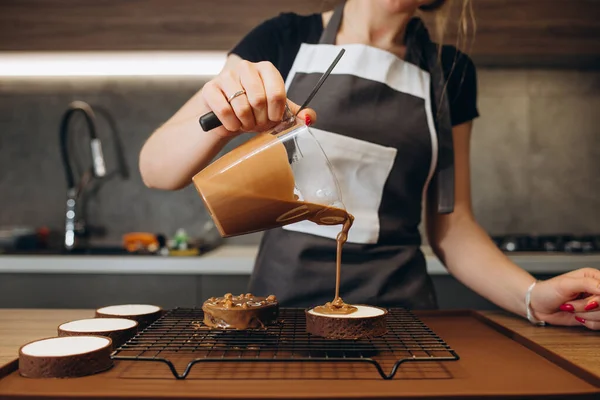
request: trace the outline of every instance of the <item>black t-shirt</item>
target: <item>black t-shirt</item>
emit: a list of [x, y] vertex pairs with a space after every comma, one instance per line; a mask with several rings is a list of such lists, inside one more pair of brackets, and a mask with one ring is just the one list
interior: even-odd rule
[[[230, 52], [250, 62], [270, 61], [279, 71], [285, 80], [291, 68], [302, 43], [314, 44], [318, 43], [324, 28], [321, 14], [315, 14], [303, 16], [292, 13], [283, 13], [278, 16], [268, 20], [257, 26], [238, 43]], [[451, 120], [453, 126], [472, 120], [479, 116], [477, 105], [477, 80], [475, 66], [469, 57], [452, 46], [444, 45], [441, 52], [441, 62], [447, 82], [447, 91], [451, 112]]]

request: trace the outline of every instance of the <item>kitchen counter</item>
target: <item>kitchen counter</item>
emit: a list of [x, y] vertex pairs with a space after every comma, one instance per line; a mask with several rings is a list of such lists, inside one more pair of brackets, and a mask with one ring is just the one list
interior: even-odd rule
[[[558, 355], [600, 378], [600, 333], [580, 327], [538, 327], [530, 325], [527, 321], [503, 312], [481, 312], [486, 316], [498, 324]], [[19, 347], [24, 343], [46, 337], [56, 336], [56, 329], [59, 324], [69, 320], [93, 317], [94, 310], [68, 310], [54, 309], [50, 310], [28, 309], [0, 309], [0, 366], [5, 365], [17, 357]]]
[[[39, 255], [0, 255], [0, 273], [39, 274], [149, 274], [182, 275], [251, 275], [257, 251], [257, 246], [233, 246], [227, 245], [201, 256], [185, 257], [138, 256], [133, 255], [117, 256]], [[508, 255], [516, 264], [531, 273], [558, 274], [584, 267], [600, 268], [600, 254], [583, 255], [575, 254], [516, 253]], [[432, 275], [447, 275], [447, 271], [430, 249], [424, 246], [428, 272]]]
[[[74, 307], [71, 298], [78, 298], [78, 308], [96, 308], [106, 304], [140, 302], [162, 305], [167, 308], [198, 306], [207, 298], [221, 295], [228, 292], [247, 293], [257, 251], [257, 246], [241, 246], [225, 245], [200, 256], [104, 255], [0, 255], [0, 308], [48, 308], [65, 309]], [[428, 272], [431, 277], [441, 309], [456, 309], [473, 308], [483, 310], [497, 309], [494, 305], [468, 288], [448, 273], [446, 269], [428, 247], [423, 246]], [[578, 254], [510, 253], [509, 257], [518, 265], [539, 279], [544, 280], [565, 272], [584, 267], [600, 268], [600, 254]]]

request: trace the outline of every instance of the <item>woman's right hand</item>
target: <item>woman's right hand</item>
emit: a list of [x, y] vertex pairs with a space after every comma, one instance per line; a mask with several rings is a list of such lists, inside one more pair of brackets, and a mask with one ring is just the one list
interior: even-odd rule
[[[268, 62], [251, 63], [245, 60], [240, 60], [230, 68], [226, 68], [216, 77], [205, 84], [201, 92], [203, 100], [219, 119], [226, 130], [220, 129], [215, 130], [222, 136], [230, 136], [244, 132], [261, 132], [272, 128], [281, 122], [285, 109], [286, 100], [291, 111], [295, 114], [300, 107], [287, 99], [284, 81], [281, 75], [272, 63]], [[305, 109], [297, 116], [303, 120], [316, 121], [316, 115], [313, 110]], [[245, 94], [233, 98], [230, 103], [226, 99], [240, 90], [245, 90]]]

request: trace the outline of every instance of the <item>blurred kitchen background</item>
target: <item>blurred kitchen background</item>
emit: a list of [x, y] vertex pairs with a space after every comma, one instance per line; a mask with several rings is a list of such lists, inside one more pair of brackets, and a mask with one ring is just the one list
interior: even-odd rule
[[[206, 297], [245, 289], [260, 233], [219, 241], [194, 187], [173, 193], [147, 189], [141, 181], [137, 165], [139, 151], [146, 138], [208, 80], [216, 62], [248, 31], [265, 19], [286, 11], [306, 13], [328, 10], [336, 1], [246, 0], [140, 0], [130, 1], [108, 0], [4, 0], [0, 2], [0, 241], [5, 244], [4, 255], [0, 255], [0, 307], [89, 307], [117, 301], [161, 303], [165, 307], [199, 305]], [[543, 278], [575, 268], [600, 265], [600, 0], [534, 0], [474, 0], [477, 29], [473, 43], [466, 46], [478, 68], [480, 118], [475, 121], [472, 144], [472, 190], [475, 213], [480, 223], [519, 264]], [[61, 121], [73, 101], [85, 101], [96, 113], [96, 132], [102, 143], [107, 176], [88, 185], [82, 200], [88, 240], [75, 255], [60, 254], [64, 237], [67, 187], [59, 137]], [[152, 52], [138, 73], [151, 66], [156, 73], [138, 77], [135, 70], [116, 76], [65, 76], [47, 63], [67, 54], [78, 56], [83, 62], [121, 54], [134, 58]], [[445, 274], [434, 257], [428, 257], [442, 307], [493, 307]], [[70, 119], [67, 151], [79, 182], [79, 171], [91, 166], [90, 138], [81, 112]], [[132, 255], [122, 249], [124, 235], [141, 231], [158, 236], [158, 242], [130, 239], [146, 244], [145, 253], [185, 244], [168, 256]], [[195, 71], [161, 75], [159, 62], [170, 59], [173, 68], [185, 69], [186, 57], [205, 59], [206, 71]], [[455, 43], [456, 23], [450, 22], [445, 41]], [[240, 138], [229, 145], [226, 151], [244, 139]]]

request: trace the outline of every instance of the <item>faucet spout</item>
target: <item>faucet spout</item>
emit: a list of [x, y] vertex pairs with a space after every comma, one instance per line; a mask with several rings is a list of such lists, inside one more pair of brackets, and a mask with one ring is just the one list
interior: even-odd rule
[[82, 114], [86, 122], [87, 130], [90, 137], [90, 146], [92, 158], [92, 167], [91, 172], [94, 178], [103, 178], [106, 174], [106, 168], [100, 139], [97, 137], [94, 113], [90, 105], [82, 101], [73, 101], [69, 106], [62, 118], [60, 128], [60, 147], [63, 165], [65, 172], [67, 184], [67, 196], [65, 218], [65, 230], [64, 245], [67, 250], [71, 250], [75, 247], [78, 228], [77, 213], [77, 200], [86, 180], [90, 177], [88, 173], [81, 177], [82, 182], [76, 184], [71, 165], [68, 148], [69, 132], [69, 124], [73, 116], [78, 113]]
[[75, 181], [68, 151], [69, 125], [71, 119], [75, 114], [80, 113], [84, 116], [90, 140], [90, 147], [92, 156], [93, 166], [92, 170], [95, 177], [100, 178], [106, 176], [106, 169], [103, 155], [101, 142], [96, 133], [95, 115], [90, 105], [82, 101], [75, 101], [70, 103], [67, 110], [62, 117], [60, 128], [60, 146], [62, 159], [67, 181], [67, 185], [69, 189], [75, 187]]

